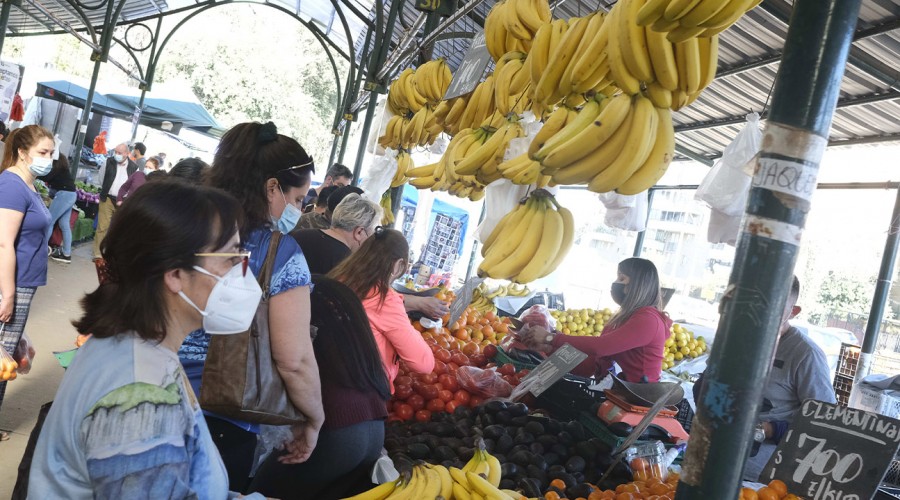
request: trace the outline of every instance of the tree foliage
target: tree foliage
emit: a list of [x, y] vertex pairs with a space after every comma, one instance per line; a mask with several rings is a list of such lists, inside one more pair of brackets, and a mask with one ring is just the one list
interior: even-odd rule
[[866, 315], [869, 311], [874, 290], [874, 284], [872, 280], [865, 281], [840, 273], [829, 271], [818, 288], [817, 300], [809, 315], [809, 322], [817, 324], [824, 324], [829, 314], [843, 315], [850, 313]]

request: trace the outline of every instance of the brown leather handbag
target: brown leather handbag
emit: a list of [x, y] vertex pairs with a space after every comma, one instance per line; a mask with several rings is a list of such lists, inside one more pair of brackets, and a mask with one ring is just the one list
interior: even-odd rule
[[268, 317], [271, 279], [276, 254], [282, 233], [274, 231], [267, 255], [258, 277], [263, 294], [254, 319], [249, 331], [232, 335], [212, 335], [209, 345], [201, 381], [200, 404], [203, 409], [231, 418], [244, 421], [272, 425], [285, 425], [301, 423], [307, 420], [291, 402], [272, 356]]

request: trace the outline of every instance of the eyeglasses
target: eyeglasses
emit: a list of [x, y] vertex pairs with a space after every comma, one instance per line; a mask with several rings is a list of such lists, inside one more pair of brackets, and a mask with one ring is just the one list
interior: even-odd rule
[[199, 257], [240, 257], [242, 266], [242, 276], [246, 276], [249, 264], [250, 252], [240, 252], [236, 253], [222, 252], [211, 252], [209, 253], [195, 253], [194, 256]]

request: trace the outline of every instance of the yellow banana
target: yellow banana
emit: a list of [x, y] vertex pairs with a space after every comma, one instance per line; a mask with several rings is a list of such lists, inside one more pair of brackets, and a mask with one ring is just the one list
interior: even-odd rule
[[[505, 7], [502, 12], [503, 16], [504, 24], [508, 34], [518, 39], [529, 39], [532, 37], [532, 33], [527, 29], [522, 21], [518, 16], [516, 11], [515, 4], [518, 0], [506, 0]], [[509, 49], [509, 45], [507, 45], [507, 49]]]
[[512, 498], [487, 481], [486, 479], [476, 474], [470, 472], [466, 474], [473, 491], [474, 492], [489, 500], [511, 500]]
[[604, 143], [585, 157], [571, 164], [565, 168], [550, 172], [544, 171], [545, 174], [552, 174], [553, 183], [564, 185], [569, 185], [587, 182], [608, 167], [621, 153], [628, 138], [634, 115], [633, 110], [615, 133]]
[[590, 191], [602, 193], [614, 190], [631, 177], [634, 173], [647, 159], [654, 144], [658, 128], [659, 115], [655, 108], [649, 100], [641, 96], [637, 98], [634, 107], [633, 120], [625, 148], [621, 151], [619, 156], [605, 169], [594, 177], [587, 186]]
[[426, 165], [419, 167], [414, 168], [407, 170], [406, 175], [412, 178], [421, 177], [425, 177], [433, 175], [436, 167], [437, 163]]
[[609, 29], [605, 13], [599, 12], [591, 19], [583, 36], [560, 82], [560, 91], [564, 94], [581, 85], [587, 78], [591, 76], [606, 56], [606, 51]]
[[447, 468], [441, 465], [432, 465], [426, 463], [426, 465], [437, 473], [441, 484], [440, 495], [446, 500], [450, 500], [452, 497], [452, 490], [453, 480]]
[[525, 205], [520, 203], [517, 207], [500, 220], [483, 244], [481, 251], [482, 258], [486, 256], [488, 252], [501, 234], [508, 229], [515, 228], [524, 216], [526, 212]]
[[648, 0], [639, 10], [636, 20], [638, 25], [647, 27], [662, 17], [669, 0]]
[[389, 496], [395, 489], [399, 481], [389, 481], [357, 495], [343, 499], [346, 500], [383, 500]]
[[641, 81], [647, 82], [652, 81], [654, 77], [650, 57], [647, 48], [647, 43], [643, 28], [637, 24], [637, 14], [645, 0], [620, 0], [615, 8], [621, 9], [617, 16], [618, 21], [614, 31], [619, 38], [620, 50], [624, 57], [624, 63], [630, 74]]
[[501, 16], [504, 5], [502, 2], [496, 2], [485, 18], [484, 29], [486, 47], [494, 61], [498, 61], [502, 55], [506, 52], [505, 46], [506, 30], [502, 23]]
[[[542, 19], [536, 5], [541, 0], [508, 0], [514, 2], [515, 11], [516, 15], [528, 31], [533, 34], [546, 22]], [[542, 3], [547, 3], [545, 0]]]
[[569, 109], [563, 106], [560, 106], [552, 112], [533, 139], [529, 146], [528, 154], [533, 155], [541, 148], [548, 139], [560, 131], [564, 127], [569, 114]]
[[645, 95], [650, 99], [654, 106], [661, 108], [672, 108], [672, 91], [662, 87], [658, 82], [653, 82], [648, 84], [646, 90]]
[[700, 85], [699, 90], [701, 91], [707, 87], [715, 78], [717, 69], [719, 40], [718, 35], [710, 37], [698, 38], [699, 49], [700, 53], [701, 72]]
[[698, 4], [694, 6], [691, 10], [679, 19], [680, 25], [684, 27], [696, 27], [711, 19], [728, 6], [729, 2], [726, 0], [700, 0]]
[[[566, 256], [573, 245], [575, 230], [573, 213], [569, 209], [557, 204], [557, 211], [561, 218], [563, 227], [563, 234], [559, 249], [553, 261], [547, 267], [544, 271], [546, 276], [556, 270], [562, 261]], [[523, 294], [524, 296], [531, 292], [526, 288]]]
[[452, 486], [453, 498], [455, 500], [471, 500], [471, 495], [465, 486], [464, 486], [458, 482], [454, 482]]
[[445, 118], [444, 122], [453, 124], [458, 122], [466, 108], [467, 103], [467, 99], [461, 96], [453, 99], [452, 105], [450, 109]]
[[595, 99], [590, 99], [585, 105], [575, 118], [558, 132], [548, 139], [532, 158], [541, 162], [557, 148], [566, 143], [596, 120], [600, 112], [600, 103]]
[[673, 43], [680, 43], [689, 39], [698, 37], [698, 36], [706, 31], [706, 28], [702, 27], [688, 27], [680, 26], [668, 32], [666, 35], [667, 40]]
[[543, 73], [535, 89], [535, 100], [549, 104], [554, 94], [558, 89], [558, 85], [584, 34], [590, 21], [596, 14], [581, 18], [574, 18], [556, 50], [550, 53], [547, 67]]
[[625, 94], [621, 94], [609, 100], [611, 101], [589, 124], [563, 143], [551, 150], [549, 154], [541, 160], [542, 165], [549, 170], [563, 168], [584, 157], [603, 144], [615, 133], [625, 120], [632, 108], [632, 97]]
[[[509, 256], [496, 264], [485, 264], [486, 259], [479, 268], [479, 274], [488, 276], [497, 279], [509, 279], [518, 274], [521, 270], [533, 257], [540, 243], [541, 232], [533, 229], [527, 231], [517, 246]], [[535, 204], [535, 214], [531, 220], [532, 228], [542, 226], [546, 213], [546, 205], [543, 199], [538, 199]]]
[[617, 192], [627, 195], [632, 195], [640, 193], [655, 185], [665, 173], [675, 155], [675, 137], [671, 109], [656, 108], [659, 115], [658, 128], [654, 145], [646, 161], [629, 179], [617, 188]]
[[[555, 258], [561, 247], [564, 230], [562, 216], [556, 211], [551, 208], [546, 210], [539, 245], [532, 258], [513, 279], [519, 283], [529, 283], [544, 275], [546, 270]], [[499, 472], [496, 477], [496, 483], [490, 479], [493, 477], [489, 475], [489, 482], [495, 486], [499, 486]]]
[[454, 172], [459, 175], [473, 175], [487, 163], [495, 157], [499, 148], [505, 148], [503, 141], [505, 137], [505, 130], [499, 128], [487, 140], [482, 143], [473, 151], [468, 153], [454, 165]]
[[663, 13], [663, 18], [668, 21], [674, 21], [678, 20], [685, 15], [698, 4], [700, 0], [671, 0], [666, 7], [665, 11]]
[[696, 93], [700, 90], [702, 65], [698, 38], [691, 38], [675, 45], [676, 51], [676, 56], [679, 72], [679, 87], [688, 94], [692, 94]]
[[675, 57], [674, 48], [671, 42], [667, 40], [665, 33], [657, 32], [648, 27], [645, 30], [648, 48], [656, 82], [662, 87], [671, 91], [676, 89], [678, 85], [678, 69]]
[[680, 26], [679, 21], [668, 21], [663, 17], [659, 17], [651, 26], [652, 29], [659, 32], [667, 32]]
[[538, 212], [535, 208], [535, 202], [533, 198], [529, 198], [524, 207], [519, 209], [524, 211], [523, 215], [515, 225], [507, 224], [502, 230], [502, 238], [491, 246], [485, 255], [479, 269], [494, 265], [502, 261], [511, 255], [521, 243]]
[[414, 178], [410, 179], [409, 184], [418, 189], [428, 189], [432, 188], [435, 184], [435, 178], [431, 176], [424, 177]]
[[533, 86], [539, 81], [540, 75], [546, 66], [548, 59], [548, 53], [550, 45], [551, 31], [558, 28], [557, 21], [543, 26], [535, 33], [531, 50], [528, 54], [528, 65]]
[[625, 64], [623, 52], [618, 34], [618, 31], [620, 27], [618, 18], [621, 14], [617, 3], [610, 12], [607, 21], [610, 25], [610, 30], [607, 49], [608, 53], [608, 59], [610, 66], [610, 74], [617, 87], [629, 95], [634, 95], [640, 92], [640, 81], [633, 75], [629, 71]]
[[423, 489], [419, 498], [428, 499], [434, 499], [442, 493], [442, 481], [438, 472], [430, 468], [422, 466], [420, 468], [422, 477], [424, 484]]
[[720, 29], [723, 31], [733, 24], [747, 11], [751, 9], [755, 6], [755, 0], [730, 0], [727, 5], [715, 15], [700, 24], [700, 26], [712, 29]]

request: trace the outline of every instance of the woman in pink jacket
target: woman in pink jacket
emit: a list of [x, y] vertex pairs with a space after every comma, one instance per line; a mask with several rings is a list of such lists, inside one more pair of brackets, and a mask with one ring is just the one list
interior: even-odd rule
[[375, 229], [373, 237], [367, 238], [358, 250], [332, 270], [329, 276], [344, 283], [360, 297], [367, 315], [393, 392], [393, 380], [398, 376], [400, 359], [404, 361], [410, 370], [417, 373], [430, 373], [434, 367], [434, 355], [421, 334], [413, 328], [407, 316], [402, 297], [391, 288], [391, 283], [406, 272], [408, 265], [409, 245], [401, 232], [379, 227]]
[[605, 326], [599, 337], [579, 337], [550, 332], [540, 327], [531, 327], [520, 333], [520, 339], [529, 346], [542, 351], [553, 351], [566, 343], [587, 354], [588, 358], [571, 372], [577, 375], [602, 377], [613, 368], [613, 362], [621, 368], [620, 378], [634, 383], [659, 381], [665, 344], [672, 321], [662, 310], [658, 272], [651, 261], [639, 258], [629, 258], [619, 263], [616, 281], [611, 284], [611, 296], [620, 308]]

